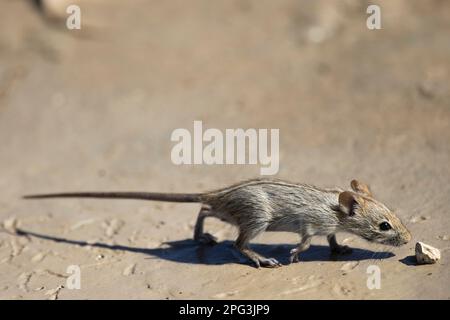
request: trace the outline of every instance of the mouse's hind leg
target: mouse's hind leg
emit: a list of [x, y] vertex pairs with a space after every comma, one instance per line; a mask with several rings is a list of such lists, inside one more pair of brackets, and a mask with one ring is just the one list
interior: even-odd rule
[[337, 242], [335, 234], [331, 234], [327, 236], [327, 239], [329, 243], [331, 251], [334, 254], [348, 254], [352, 252], [352, 249], [349, 247], [345, 245], [339, 245]]
[[267, 258], [257, 253], [249, 248], [249, 241], [257, 235], [264, 230], [256, 230], [250, 233], [241, 231], [235, 243], [235, 247], [246, 257], [252, 261], [258, 269], [260, 266], [265, 267], [274, 268], [282, 266], [280, 262], [279, 262], [274, 258]]
[[204, 224], [204, 220], [208, 217], [210, 217], [214, 215], [209, 205], [202, 204], [202, 206], [197, 218], [197, 220], [194, 229], [194, 240], [199, 242], [203, 244], [208, 244], [210, 245], [217, 244], [217, 238], [210, 234], [203, 231]]

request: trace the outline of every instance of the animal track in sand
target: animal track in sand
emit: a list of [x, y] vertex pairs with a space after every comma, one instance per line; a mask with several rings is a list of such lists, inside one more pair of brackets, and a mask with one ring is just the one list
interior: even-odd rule
[[29, 292], [28, 284], [30, 281], [33, 274], [33, 272], [29, 273], [21, 273], [19, 276], [17, 281], [19, 289], [25, 292]]
[[129, 265], [124, 269], [122, 274], [125, 276], [129, 276], [134, 274], [135, 273], [136, 265], [137, 264], [131, 264]]
[[333, 286], [332, 290], [335, 294], [341, 297], [346, 297], [351, 293], [351, 289], [350, 289], [347, 287], [337, 283]]
[[[292, 289], [281, 292], [280, 295], [288, 295], [308, 290], [319, 286], [323, 284], [325, 282], [321, 279], [313, 275], [308, 277], [308, 278], [304, 284]], [[296, 285], [297, 280], [296, 280], [292, 282]]]
[[43, 260], [47, 254], [48, 253], [42, 252], [38, 252], [38, 253], [34, 255], [31, 259], [31, 262], [39, 262]]
[[343, 270], [345, 274], [346, 273], [354, 269], [359, 265], [359, 261], [350, 261], [352, 262], [347, 262], [342, 265], [340, 269], [342, 272]]
[[49, 296], [48, 300], [57, 300], [61, 289], [65, 288], [64, 287], [63, 285], [59, 285], [59, 286], [53, 289], [51, 289], [45, 292], [45, 295], [49, 295], [50, 297]]
[[94, 223], [96, 220], [92, 218], [91, 219], [87, 219], [79, 221], [72, 225], [67, 229], [70, 231], [74, 231], [83, 227], [84, 226]]
[[117, 219], [114, 219], [110, 220], [106, 220], [102, 225], [102, 226], [105, 230], [105, 236], [109, 238], [110, 238], [117, 234], [120, 230], [125, 224], [125, 222], [121, 220]]
[[428, 216], [414, 216], [409, 219], [409, 222], [414, 223], [422, 222], [430, 219], [430, 217]]
[[240, 292], [237, 290], [234, 291], [224, 292], [218, 293], [212, 296], [212, 298], [218, 299], [222, 299], [228, 297], [234, 296], [238, 293]]

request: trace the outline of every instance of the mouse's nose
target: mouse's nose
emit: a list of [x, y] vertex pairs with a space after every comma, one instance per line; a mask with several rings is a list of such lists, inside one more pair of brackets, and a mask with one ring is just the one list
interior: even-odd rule
[[403, 236], [403, 244], [408, 244], [406, 243], [410, 242], [412, 237], [410, 232], [407, 229]]

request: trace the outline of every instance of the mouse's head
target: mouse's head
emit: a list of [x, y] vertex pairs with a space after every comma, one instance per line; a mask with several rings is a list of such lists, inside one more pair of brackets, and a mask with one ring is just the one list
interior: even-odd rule
[[377, 200], [373, 199], [372, 194], [368, 186], [360, 182], [354, 180], [350, 183], [353, 191], [344, 191], [339, 194], [339, 212], [338, 216], [342, 227], [347, 231], [356, 234], [369, 241], [394, 246], [400, 246], [408, 243], [411, 239], [411, 235], [409, 231], [395, 214], [383, 204]]

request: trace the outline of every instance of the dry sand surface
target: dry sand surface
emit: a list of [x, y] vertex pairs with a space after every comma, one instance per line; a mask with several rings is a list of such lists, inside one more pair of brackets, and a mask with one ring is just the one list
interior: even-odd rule
[[[382, 7], [382, 30], [370, 31], [365, 27], [367, 1], [247, 1], [126, 1], [116, 0], [81, 1], [83, 30], [67, 32], [56, 7], [42, 14], [27, 1], [0, 0], [0, 217], [5, 229], [0, 232], [0, 299], [106, 299], [110, 298], [157, 299], [311, 299], [450, 298], [449, 274], [450, 222], [450, 1], [373, 1]], [[219, 221], [208, 220], [205, 228], [220, 239], [218, 246], [202, 247], [191, 240], [198, 205], [122, 200], [100, 200], [78, 199], [27, 201], [20, 199], [23, 194], [61, 191], [102, 190], [201, 192], [259, 175], [259, 165], [175, 166], [170, 159], [172, 131], [177, 128], [192, 129], [194, 120], [201, 120], [207, 128], [280, 128], [280, 168], [277, 178], [323, 186], [347, 186], [353, 177], [369, 183], [377, 197], [395, 209], [413, 234], [413, 240], [406, 246], [395, 248], [372, 244], [348, 234], [339, 234], [338, 240], [356, 248], [353, 254], [332, 260], [325, 239], [317, 238], [298, 264], [287, 264], [289, 252], [298, 237], [284, 233], [266, 233], [253, 241], [255, 250], [278, 259], [285, 265], [277, 269], [255, 269], [232, 250], [237, 231]], [[416, 240], [438, 247], [443, 257], [436, 265], [416, 266], [412, 257]], [[381, 269], [381, 289], [368, 290], [366, 270], [372, 264]], [[81, 290], [69, 289], [66, 284], [70, 264], [81, 267]], [[15, 225], [29, 234], [21, 236], [9, 233]]]

